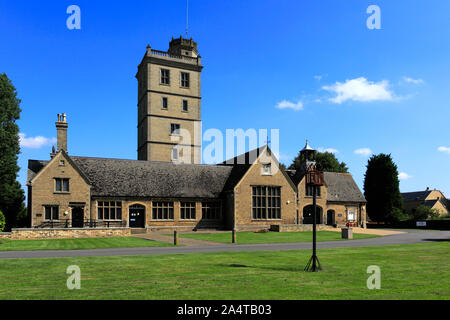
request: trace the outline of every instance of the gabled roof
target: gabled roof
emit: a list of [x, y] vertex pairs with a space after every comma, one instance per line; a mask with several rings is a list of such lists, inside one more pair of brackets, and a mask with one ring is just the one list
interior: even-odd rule
[[89, 178], [93, 187], [92, 196], [119, 196], [142, 197], [157, 197], [166, 198], [170, 197], [193, 198], [215, 198], [220, 195], [233, 168], [210, 165], [186, 164], [175, 164], [168, 162], [157, 162], [133, 160], [108, 159], [102, 158], [72, 157], [73, 160]]
[[28, 160], [27, 180], [27, 184], [34, 178], [41, 169], [47, 165], [50, 161], [36, 160]]
[[432, 208], [433, 208], [433, 206], [440, 200], [435, 199], [433, 200], [425, 200], [424, 202], [424, 206], [426, 206]]
[[352, 176], [348, 173], [324, 172], [324, 180], [327, 187], [327, 201], [338, 202], [366, 202], [364, 197], [359, 188], [355, 182]]
[[424, 191], [411, 192], [401, 193], [401, 194], [403, 198], [404, 202], [413, 201], [425, 201], [426, 199], [432, 191], [433, 190], [426, 190]]

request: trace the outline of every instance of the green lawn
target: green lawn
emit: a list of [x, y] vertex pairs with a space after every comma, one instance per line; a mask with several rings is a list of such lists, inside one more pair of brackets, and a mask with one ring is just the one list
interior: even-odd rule
[[86, 249], [109, 248], [141, 247], [168, 246], [171, 244], [132, 237], [112, 237], [110, 238], [90, 238], [68, 239], [33, 240], [0, 240], [0, 251], [38, 250], [73, 250]]
[[[312, 232], [269, 232], [265, 233], [245, 232], [237, 232], [237, 244], [250, 244], [273, 243], [305, 242], [312, 242]], [[225, 243], [231, 243], [232, 236], [230, 231], [229, 233], [200, 233], [180, 234], [179, 237], [211, 241]], [[317, 241], [333, 241], [346, 240], [341, 238], [341, 233], [332, 231], [317, 231]], [[353, 234], [353, 239], [364, 239], [377, 237], [376, 235], [360, 234]]]
[[[318, 255], [324, 269], [316, 274], [302, 271], [312, 253], [308, 250], [290, 251], [239, 252], [218, 253], [105, 257], [91, 257], [0, 260], [0, 299], [446, 299], [450, 299], [450, 244], [445, 242], [421, 244], [372, 247], [328, 249], [319, 250]], [[81, 270], [81, 290], [67, 290], [66, 285], [67, 275], [66, 270], [69, 265], [78, 265]], [[381, 290], [370, 290], [366, 288], [367, 268], [370, 264], [381, 267]]]

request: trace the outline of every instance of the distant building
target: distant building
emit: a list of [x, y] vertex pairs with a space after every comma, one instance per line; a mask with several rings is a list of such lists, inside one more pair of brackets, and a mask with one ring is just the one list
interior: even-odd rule
[[426, 206], [432, 209], [436, 209], [441, 215], [445, 215], [449, 213], [449, 202], [441, 191], [435, 189], [433, 190], [427, 187], [427, 189], [423, 191], [410, 192], [402, 193], [403, 200], [404, 204], [404, 212], [410, 214], [415, 212], [419, 206]]
[[[58, 114], [57, 129], [57, 149], [53, 148], [49, 160], [29, 160], [27, 181], [28, 191], [28, 207], [31, 227], [56, 227], [79, 228], [96, 226], [109, 227], [121, 226], [151, 230], [170, 228], [193, 230], [198, 228], [245, 229], [268, 228], [273, 225], [312, 224], [312, 192], [306, 185], [304, 172], [279, 170], [278, 160], [267, 145], [238, 156], [218, 165], [205, 165], [199, 163], [201, 147], [201, 132], [196, 131], [201, 120], [200, 103], [200, 73], [202, 68], [196, 42], [181, 38], [171, 40], [168, 52], [154, 50], [149, 47], [138, 69], [138, 106], [137, 110], [138, 146], [138, 160], [130, 160], [69, 156], [67, 139], [68, 123], [65, 114]], [[365, 199], [350, 174], [324, 172], [324, 185], [318, 190], [317, 205], [317, 223], [340, 226], [349, 223], [364, 227], [366, 223]], [[175, 139], [183, 128], [195, 139], [187, 146], [193, 164], [175, 162], [180, 156]], [[307, 144], [304, 151], [314, 150]]]

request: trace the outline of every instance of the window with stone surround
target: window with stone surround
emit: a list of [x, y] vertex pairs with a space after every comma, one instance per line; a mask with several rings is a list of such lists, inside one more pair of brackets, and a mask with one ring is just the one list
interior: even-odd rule
[[120, 201], [99, 201], [97, 202], [98, 220], [121, 220], [122, 218], [122, 202]]
[[181, 87], [188, 88], [190, 87], [190, 74], [185, 72], [181, 72], [180, 75], [180, 83]]
[[162, 109], [168, 109], [168, 98], [166, 97], [162, 97]]
[[196, 218], [196, 203], [194, 202], [180, 202], [180, 219], [187, 220], [195, 220]]
[[161, 69], [161, 78], [160, 82], [161, 84], [170, 85], [170, 70], [166, 69]]
[[45, 211], [45, 220], [58, 220], [59, 218], [59, 206], [47, 205], [45, 207], [44, 205]]
[[202, 219], [209, 220], [217, 220], [221, 219], [221, 203], [219, 202], [202, 202]]
[[183, 100], [182, 103], [182, 111], [187, 112], [188, 110], [188, 100]]
[[69, 191], [69, 179], [67, 178], [55, 178], [55, 192], [63, 192], [68, 193]]
[[153, 202], [152, 203], [152, 219], [155, 220], [173, 220], [174, 218], [174, 207], [173, 202], [155, 201]]
[[277, 219], [281, 219], [281, 187], [273, 186], [252, 186], [252, 218], [258, 220]]

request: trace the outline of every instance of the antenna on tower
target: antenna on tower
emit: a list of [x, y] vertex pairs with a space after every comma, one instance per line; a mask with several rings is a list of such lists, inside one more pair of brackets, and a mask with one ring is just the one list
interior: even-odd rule
[[188, 38], [188, 12], [189, 4], [189, 0], [187, 0], [186, 15], [186, 38]]

